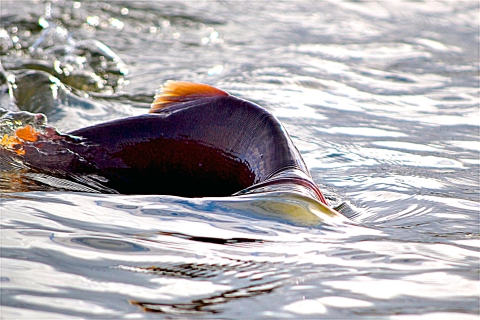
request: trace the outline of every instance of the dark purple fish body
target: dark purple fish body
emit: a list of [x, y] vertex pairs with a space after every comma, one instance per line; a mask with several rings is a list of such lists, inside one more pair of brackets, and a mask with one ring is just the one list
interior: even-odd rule
[[[80, 139], [68, 138], [55, 142], [64, 152], [61, 168], [70, 175], [94, 175], [103, 177], [104, 185], [121, 193], [134, 194], [164, 194], [191, 197], [216, 196], [229, 196], [243, 190], [252, 191], [274, 185], [297, 185], [307, 189], [312, 196], [326, 204], [324, 197], [313, 181], [303, 159], [280, 122], [270, 113], [256, 104], [228, 95], [222, 91], [194, 94], [187, 88], [187, 93], [183, 92], [158, 96], [150, 114], [116, 120], [69, 132]], [[26, 163], [42, 146], [37, 141], [30, 151], [26, 145]], [[37, 154], [35, 167], [41, 170], [45, 163]], [[43, 148], [49, 143], [43, 142]]]

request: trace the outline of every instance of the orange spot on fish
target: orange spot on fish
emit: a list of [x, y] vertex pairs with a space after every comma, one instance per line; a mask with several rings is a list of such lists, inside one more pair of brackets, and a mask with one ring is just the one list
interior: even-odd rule
[[36, 131], [35, 130], [31, 125], [26, 125], [25, 127], [19, 128], [15, 131], [16, 136], [21, 139], [25, 141], [27, 141], [34, 142], [38, 140], [38, 136], [40, 133]]
[[14, 136], [10, 136], [7, 134], [5, 134], [0, 142], [1, 145], [7, 148], [14, 148], [12, 147], [16, 145], [22, 143], [18, 138]]
[[19, 155], [24, 155], [25, 151], [23, 147], [23, 143], [27, 141], [30, 142], [36, 142], [40, 133], [35, 130], [31, 125], [26, 125], [26, 126], [19, 128], [15, 131], [15, 135], [4, 134], [0, 141], [0, 145], [5, 149], [12, 151]]

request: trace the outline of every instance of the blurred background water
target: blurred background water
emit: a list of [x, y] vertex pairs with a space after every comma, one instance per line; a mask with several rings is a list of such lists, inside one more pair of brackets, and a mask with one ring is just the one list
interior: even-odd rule
[[[477, 1], [353, 2], [329, 1], [51, 1], [0, 0], [0, 35], [2, 128], [12, 123], [8, 111], [19, 109], [46, 114], [51, 125], [66, 131], [120, 117], [146, 113], [158, 85], [169, 79], [205, 82], [260, 104], [278, 117], [284, 124], [331, 204], [340, 206], [355, 225], [332, 221], [312, 222], [309, 217], [276, 214], [278, 206], [261, 197], [188, 199], [169, 196], [100, 194], [66, 191], [37, 182], [20, 170], [0, 170], [1, 206], [1, 317], [5, 319], [62, 318], [300, 318], [479, 319], [479, 172], [480, 168], [479, 109], [479, 5]], [[303, 212], [302, 204], [287, 198], [281, 201], [294, 212]]]

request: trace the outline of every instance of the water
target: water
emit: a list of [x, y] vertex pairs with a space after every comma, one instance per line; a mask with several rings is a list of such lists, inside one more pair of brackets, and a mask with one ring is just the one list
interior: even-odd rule
[[339, 205], [353, 223], [314, 216], [308, 201], [290, 196], [188, 199], [169, 196], [97, 194], [67, 191], [36, 182], [20, 170], [1, 171], [1, 317], [6, 319], [73, 318], [390, 318], [477, 319], [479, 312], [479, 171], [480, 167], [479, 112], [479, 31], [478, 2], [377, 2], [294, 1], [282, 2], [165, 2], [141, 1], [90, 2], [52, 1], [51, 6], [41, 1], [1, 1], [0, 35], [2, 108], [46, 113], [50, 125], [66, 131], [111, 119], [145, 113], [159, 84], [169, 79], [206, 82], [264, 106], [282, 120], [331, 205]]

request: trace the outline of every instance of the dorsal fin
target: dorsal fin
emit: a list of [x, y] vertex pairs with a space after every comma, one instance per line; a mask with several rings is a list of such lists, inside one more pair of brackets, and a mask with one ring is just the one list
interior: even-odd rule
[[227, 96], [230, 94], [209, 85], [190, 82], [176, 81], [169, 80], [162, 85], [160, 92], [156, 95], [153, 103], [151, 104], [150, 113], [154, 113], [164, 108], [177, 103], [186, 102], [208, 97], [223, 96]]

